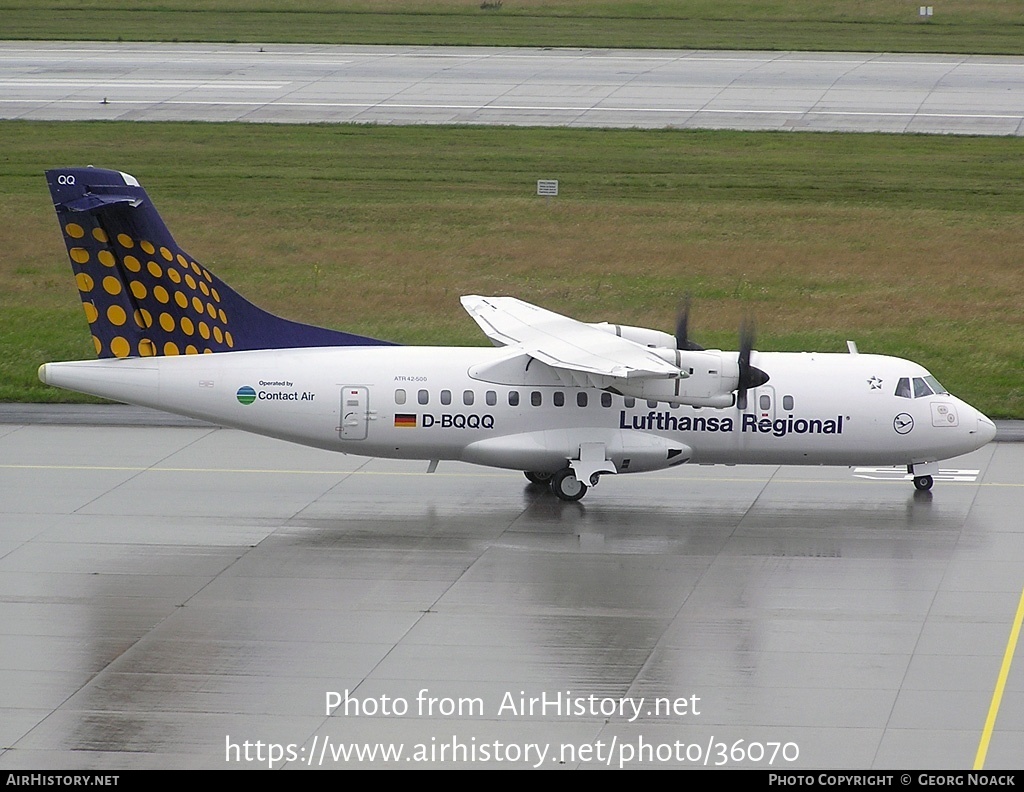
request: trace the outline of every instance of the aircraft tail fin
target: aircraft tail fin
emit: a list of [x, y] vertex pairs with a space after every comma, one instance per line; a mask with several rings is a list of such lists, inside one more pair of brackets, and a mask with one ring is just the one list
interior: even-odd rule
[[99, 358], [210, 353], [242, 350], [390, 344], [384, 341], [286, 320], [254, 306], [178, 247], [146, 193], [134, 177], [117, 171], [89, 168], [67, 168], [45, 173]]

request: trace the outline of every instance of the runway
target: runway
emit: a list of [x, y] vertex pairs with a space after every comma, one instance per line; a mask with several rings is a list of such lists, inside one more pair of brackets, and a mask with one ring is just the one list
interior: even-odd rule
[[[822, 468], [704, 467], [606, 479], [579, 504], [563, 503], [512, 473], [448, 463], [429, 476], [423, 464], [346, 457], [207, 426], [101, 426], [0, 423], [0, 726], [0, 768], [85, 769], [353, 766], [624, 767], [897, 768], [970, 768], [975, 761], [1024, 582], [1024, 547], [1019, 512], [1024, 483], [1024, 443], [998, 443], [947, 464], [932, 493], [918, 493], [896, 472]], [[1019, 768], [1024, 727], [1024, 666], [1012, 666], [987, 748], [986, 770]]]
[[1024, 134], [1024, 57], [877, 54], [563, 49], [382, 47], [273, 45], [0, 42], [0, 118], [42, 120], [236, 121], [286, 123], [448, 124], [890, 132], [997, 135]]

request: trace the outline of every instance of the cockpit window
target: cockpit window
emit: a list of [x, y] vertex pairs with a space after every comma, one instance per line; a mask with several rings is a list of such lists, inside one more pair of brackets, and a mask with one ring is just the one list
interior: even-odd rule
[[911, 398], [919, 398], [935, 394], [948, 395], [948, 391], [944, 389], [935, 377], [929, 375], [924, 377], [904, 378], [899, 379], [895, 392], [896, 397]]
[[923, 378], [915, 377], [913, 379], [914, 393], [914, 398], [925, 397], [923, 396], [931, 395], [933, 391]]

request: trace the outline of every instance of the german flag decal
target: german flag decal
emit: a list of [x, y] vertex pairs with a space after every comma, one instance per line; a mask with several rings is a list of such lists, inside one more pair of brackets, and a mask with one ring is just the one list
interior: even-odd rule
[[416, 428], [417, 424], [417, 419], [415, 414], [395, 414], [394, 425], [397, 428]]

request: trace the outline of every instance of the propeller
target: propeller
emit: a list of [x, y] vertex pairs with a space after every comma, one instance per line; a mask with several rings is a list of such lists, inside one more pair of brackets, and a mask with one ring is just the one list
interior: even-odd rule
[[747, 407], [747, 390], [761, 386], [769, 380], [769, 375], [762, 370], [750, 364], [750, 355], [754, 345], [756, 336], [754, 322], [744, 318], [740, 328], [740, 345], [738, 357], [739, 372], [736, 403], [739, 411], [745, 411]]
[[700, 351], [705, 348], [688, 339], [688, 320], [691, 302], [691, 296], [688, 292], [681, 301], [677, 312], [675, 333], [676, 349], [683, 350]]

